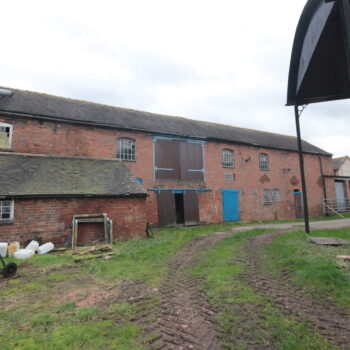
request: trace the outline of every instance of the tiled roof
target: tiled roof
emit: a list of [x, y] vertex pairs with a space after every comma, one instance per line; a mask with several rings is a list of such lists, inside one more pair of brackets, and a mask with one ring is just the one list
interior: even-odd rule
[[333, 170], [335, 171], [339, 170], [342, 165], [346, 160], [346, 159], [350, 159], [349, 158], [348, 156], [343, 156], [345, 157], [334, 158], [332, 159], [333, 163]]
[[[27, 91], [11, 89], [14, 95], [7, 97], [0, 101], [0, 111], [15, 113], [22, 115], [32, 115], [43, 118], [82, 123], [149, 132], [161, 134], [176, 135], [184, 137], [201, 138], [211, 140], [218, 140], [243, 144], [297, 151], [297, 141], [296, 137], [279, 134], [248, 129], [178, 117], [168, 116], [133, 110], [59, 97]], [[303, 140], [304, 152], [329, 155], [329, 153]]]
[[143, 188], [130, 173], [128, 169], [122, 162], [115, 160], [92, 159], [69, 157], [52, 157], [46, 156], [0, 153], [0, 196], [15, 196], [27, 197], [34, 196], [38, 197], [43, 196], [51, 196], [55, 197], [66, 196], [146, 196], [146, 192]]

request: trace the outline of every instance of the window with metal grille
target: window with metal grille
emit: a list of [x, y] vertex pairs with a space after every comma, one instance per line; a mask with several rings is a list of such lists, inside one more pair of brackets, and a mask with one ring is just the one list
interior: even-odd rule
[[275, 189], [271, 190], [271, 198], [272, 202], [279, 202], [280, 200], [280, 194], [279, 189]]
[[271, 194], [269, 189], [264, 189], [263, 194], [263, 204], [266, 205], [270, 205], [272, 203], [271, 200]]
[[259, 156], [259, 169], [263, 171], [265, 171], [269, 170], [269, 159], [268, 155], [264, 153], [260, 153]]
[[234, 155], [233, 157], [234, 152], [233, 151], [228, 149], [224, 149], [222, 152], [222, 167], [228, 168], [233, 168], [234, 166]]
[[12, 125], [4, 123], [0, 123], [0, 148], [9, 148], [11, 147], [12, 131]]
[[0, 201], [0, 222], [3, 221], [9, 221], [13, 219], [13, 201], [11, 200], [4, 200]]
[[118, 141], [117, 159], [121, 160], [130, 161], [135, 161], [136, 159], [136, 147], [135, 142], [133, 139], [127, 138], [119, 138]]

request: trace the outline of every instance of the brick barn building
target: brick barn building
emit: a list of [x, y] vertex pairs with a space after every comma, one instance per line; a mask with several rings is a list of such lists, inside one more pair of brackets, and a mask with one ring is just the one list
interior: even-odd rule
[[[42, 163], [60, 159], [68, 159], [73, 163], [75, 158], [96, 164], [99, 158], [109, 164], [126, 165], [133, 177], [128, 180], [135, 185], [135, 178], [143, 187], [135, 187], [136, 200], [145, 212], [143, 219], [137, 218], [130, 207], [124, 211], [130, 226], [126, 232], [122, 227], [116, 228], [115, 237], [138, 234], [141, 220], [162, 226], [181, 224], [213, 223], [224, 221], [293, 219], [302, 215], [301, 188], [296, 138], [283, 135], [182, 118], [154, 114], [19, 90], [12, 90], [13, 95], [4, 97], [0, 102], [0, 157], [20, 158], [23, 153], [27, 159], [41, 159]], [[332, 158], [330, 154], [304, 141], [306, 176], [309, 200], [309, 211], [311, 216], [321, 216], [323, 212], [323, 198], [335, 197], [334, 180], [326, 175], [333, 175]], [[10, 221], [0, 213], [1, 231], [13, 231], [18, 222], [28, 222], [27, 232], [32, 229], [31, 215], [20, 209], [22, 204], [19, 194], [2, 193], [0, 203], [8, 203], [13, 198]], [[106, 212], [118, 211], [118, 200], [105, 196]], [[79, 215], [76, 202], [70, 212], [66, 211], [63, 216]], [[78, 201], [73, 192], [65, 194], [65, 200]], [[100, 200], [100, 193], [88, 200], [93, 205]], [[3, 168], [3, 176], [11, 176], [11, 168]], [[29, 180], [24, 186], [25, 191], [33, 189]], [[61, 173], [69, 183], [69, 176], [63, 168]], [[23, 163], [23, 173], [30, 165], [31, 161]], [[67, 219], [64, 224], [66, 232], [70, 229]], [[148, 199], [140, 198], [146, 190]], [[51, 189], [53, 184], [47, 179], [47, 186]], [[103, 181], [109, 182], [107, 174]], [[35, 191], [41, 190], [38, 185]]]

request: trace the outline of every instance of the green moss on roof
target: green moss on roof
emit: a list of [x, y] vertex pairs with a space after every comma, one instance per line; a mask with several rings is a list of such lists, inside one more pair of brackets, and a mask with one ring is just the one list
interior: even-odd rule
[[146, 191], [143, 188], [130, 173], [126, 166], [121, 162], [113, 160], [93, 159], [66, 157], [56, 157], [38, 156], [14, 154], [6, 154], [2, 153], [0, 156], [0, 196], [75, 196], [125, 196], [146, 195]]

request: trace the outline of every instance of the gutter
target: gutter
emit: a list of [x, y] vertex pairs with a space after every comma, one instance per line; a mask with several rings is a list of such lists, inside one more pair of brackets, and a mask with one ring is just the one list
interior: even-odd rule
[[29, 194], [19, 195], [14, 194], [0, 195], [0, 199], [4, 200], [9, 199], [38, 199], [42, 198], [46, 199], [67, 198], [72, 198], [70, 199], [77, 198], [126, 198], [143, 197], [147, 197], [150, 195], [146, 193], [128, 194], [130, 193], [126, 194]]
[[328, 178], [341, 179], [345, 179], [343, 180], [349, 179], [350, 181], [350, 176], [345, 176], [329, 175], [323, 175], [323, 177]]

